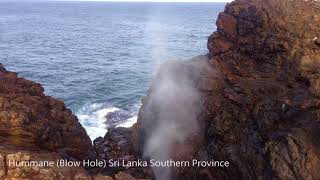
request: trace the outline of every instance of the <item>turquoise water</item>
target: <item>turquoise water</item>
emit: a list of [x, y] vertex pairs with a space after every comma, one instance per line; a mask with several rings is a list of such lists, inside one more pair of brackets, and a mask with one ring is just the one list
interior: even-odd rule
[[24, 77], [41, 83], [48, 95], [64, 100], [66, 104], [77, 116], [92, 138], [104, 135], [108, 126], [129, 126], [135, 121], [141, 98], [145, 95], [159, 64], [167, 60], [180, 59], [186, 59], [201, 54], [207, 53], [206, 44], [208, 36], [216, 29], [215, 23], [218, 13], [223, 10], [224, 3], [122, 3], [100, 2], [0, 2], [0, 62], [4, 64], [8, 70], [15, 71]]

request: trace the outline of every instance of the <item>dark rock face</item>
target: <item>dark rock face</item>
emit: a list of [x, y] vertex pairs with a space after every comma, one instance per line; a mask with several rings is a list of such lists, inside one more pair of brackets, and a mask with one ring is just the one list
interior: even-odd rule
[[58, 180], [62, 179], [83, 180], [112, 180], [113, 178], [100, 174], [90, 174], [85, 168], [76, 166], [70, 167], [65, 166], [60, 168], [55, 165], [51, 167], [43, 166], [28, 166], [26, 165], [18, 166], [12, 163], [41, 162], [46, 162], [50, 161], [55, 162], [62, 159], [72, 161], [80, 160], [94, 157], [91, 141], [83, 128], [79, 123], [76, 117], [65, 106], [63, 102], [44, 95], [43, 90], [40, 84], [18, 77], [16, 73], [7, 71], [0, 63], [0, 180], [18, 180], [22, 179], [29, 180]]
[[[131, 161], [131, 162], [138, 161], [139, 157], [140, 157], [135, 150], [134, 145], [134, 132], [135, 134], [134, 128], [109, 128], [104, 138], [101, 137], [94, 140], [94, 147], [97, 155], [99, 159], [108, 161], [111, 160], [117, 161], [118, 160], [126, 162]], [[151, 169], [147, 167], [143, 168], [139, 167], [124, 167], [121, 162], [120, 167], [116, 167], [101, 169], [99, 171], [104, 173], [111, 174], [119, 174], [114, 177], [125, 180], [129, 179], [133, 179], [133, 177], [130, 178], [128, 175], [143, 179], [149, 179], [153, 177]]]
[[131, 139], [132, 130], [127, 128], [110, 128], [104, 138], [99, 138], [94, 141], [94, 144], [96, 148], [97, 153], [101, 158], [114, 159], [114, 160], [124, 158], [133, 158], [135, 155], [135, 153], [132, 140]]
[[2, 64], [0, 62], [0, 72], [6, 72], [6, 70]]
[[[63, 102], [44, 95], [44, 91], [40, 84], [20, 78], [19, 78], [16, 73], [6, 71], [1, 65], [0, 78], [0, 138], [1, 144], [7, 144], [14, 145], [18, 147], [48, 150], [66, 154], [81, 159], [88, 157], [92, 147], [91, 141], [84, 129], [70, 110], [66, 108]], [[78, 148], [80, 144], [82, 148]]]
[[[320, 131], [319, 116], [320, 74], [318, 70], [320, 63], [320, 49], [318, 42], [320, 31], [320, 6], [316, 1], [290, 0], [237, 0], [226, 6], [225, 11], [220, 13], [217, 23], [218, 31], [209, 36], [208, 47], [211, 55], [210, 59], [203, 58], [209, 67], [199, 65], [200, 63], [189, 63], [188, 67], [193, 87], [199, 91], [202, 110], [197, 116], [196, 120], [200, 129], [196, 135], [189, 134], [183, 143], [170, 150], [170, 157], [178, 159], [182, 156], [192, 158], [208, 160], [228, 160], [231, 164], [229, 168], [195, 168], [187, 170], [174, 170], [170, 176], [174, 179], [181, 178], [201, 177], [201, 179], [320, 179], [320, 150], [319, 141]], [[158, 127], [161, 111], [157, 103], [153, 101], [156, 95], [154, 88], [157, 84], [157, 78], [148, 95], [144, 100], [140, 111], [137, 125], [139, 133], [137, 142], [144, 148], [148, 143], [148, 138]], [[183, 68], [187, 65], [185, 61], [180, 64], [173, 64], [178, 68]], [[185, 71], [179, 71], [179, 76], [185, 76]], [[186, 148], [178, 149], [184, 151], [175, 151], [178, 146]], [[180, 108], [184, 108], [184, 104], [179, 104]], [[192, 148], [192, 152], [184, 150]]]
[[[232, 159], [234, 166], [234, 176], [239, 173], [246, 179], [264, 178], [297, 179], [318, 179], [320, 175], [315, 169], [320, 167], [319, 148], [316, 142], [319, 136], [319, 91], [318, 81], [319, 77], [318, 69], [320, 60], [320, 50], [312, 40], [319, 34], [320, 21], [319, 16], [320, 10], [318, 5], [311, 1], [250, 1], [240, 0], [228, 5], [223, 13], [219, 15], [220, 20], [226, 23], [217, 23], [218, 30], [208, 41], [209, 50], [214, 56], [209, 62], [219, 70], [225, 79], [222, 87], [219, 91], [220, 96], [213, 97], [217, 104], [213, 106], [207, 102], [207, 108], [213, 112], [208, 122], [210, 128], [206, 131], [208, 135], [209, 154], [213, 157], [223, 156]], [[229, 44], [228, 48], [218, 45], [213, 48], [213, 44], [225, 44]], [[235, 25], [227, 26], [228, 22]]]

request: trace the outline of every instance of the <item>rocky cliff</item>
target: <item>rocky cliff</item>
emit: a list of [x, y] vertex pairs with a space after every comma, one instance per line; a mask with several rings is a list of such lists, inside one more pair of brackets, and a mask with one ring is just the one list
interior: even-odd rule
[[[109, 130], [105, 137], [96, 139], [93, 146], [85, 131], [71, 111], [66, 108], [63, 102], [47, 96], [43, 92], [41, 85], [18, 77], [16, 73], [9, 72], [0, 64], [0, 180], [27, 179], [31, 180], [48, 179], [97, 180], [110, 179], [124, 180], [153, 177], [160, 180], [181, 179], [303, 179], [316, 180], [320, 178], [320, 148], [319, 144], [320, 126], [320, 71], [320, 6], [317, 1], [293, 0], [236, 0], [226, 6], [224, 12], [220, 13], [217, 22], [217, 30], [208, 39], [209, 54], [196, 57], [188, 61], [174, 61], [163, 64], [154, 80], [147, 96], [143, 98], [137, 124], [129, 129], [120, 128]], [[89, 158], [135, 160], [139, 158], [154, 158], [160, 160], [190, 160], [195, 159], [204, 161], [217, 160], [231, 162], [229, 167], [203, 167], [153, 168], [153, 175], [148, 168], [111, 168], [87, 170], [81, 167], [48, 168], [22, 167], [9, 166], [9, 161], [42, 161], [64, 159], [75, 161]], [[113, 177], [102, 175], [107, 174]]]
[[[85, 130], [78, 121], [76, 117], [61, 101], [45, 95], [44, 90], [40, 84], [25, 79], [20, 77], [16, 73], [8, 71], [0, 63], [0, 180], [135, 180], [135, 178], [128, 173], [132, 173], [138, 177], [145, 177], [146, 173], [144, 169], [135, 169], [125, 172], [126, 168], [100, 168], [95, 165], [83, 167], [82, 160], [90, 161], [126, 158], [136, 158], [136, 153], [133, 148], [133, 143], [129, 141], [132, 130], [128, 129], [124, 129], [110, 130], [107, 134], [104, 141], [95, 141], [94, 146], [91, 141]], [[73, 165], [57, 165], [59, 160], [71, 162]], [[44, 164], [53, 161], [52, 165]], [[79, 166], [74, 163], [81, 163]], [[107, 153], [103, 152], [108, 149]]]
[[102, 180], [109, 180], [113, 178], [100, 175], [91, 176], [88, 171], [81, 167], [65, 167], [59, 168], [56, 166], [51, 167], [47, 166], [23, 166], [15, 165], [14, 162], [18, 163], [23, 162], [39, 162], [54, 161], [62, 159], [74, 161], [95, 157], [91, 141], [85, 131], [71, 111], [65, 107], [63, 102], [50, 97], [46, 96], [43, 89], [40, 84], [18, 77], [16, 73], [7, 71], [0, 63], [0, 180], [59, 180], [63, 179], [68, 180], [91, 180], [95, 179]]
[[[17, 147], [32, 149], [42, 149], [62, 153], [81, 159], [88, 157], [92, 147], [90, 138], [87, 135], [84, 129], [70, 110], [66, 108], [63, 102], [44, 95], [44, 90], [40, 84], [18, 77], [16, 73], [6, 71], [1, 64], [0, 73], [0, 140], [2, 145], [7, 144], [13, 145]], [[79, 148], [79, 144], [82, 144], [81, 148]]]
[[209, 55], [185, 62], [167, 64], [162, 67], [140, 110], [137, 127], [139, 135], [137, 139], [139, 145], [137, 149], [145, 156], [158, 159], [171, 158], [177, 159], [228, 160], [232, 164], [227, 168], [190, 168], [154, 169], [156, 176], [160, 179], [190, 179], [197, 177], [196, 179], [320, 179], [320, 145], [319, 102], [320, 88], [319, 83], [320, 47], [319, 43], [320, 29], [320, 5], [315, 1], [293, 0], [236, 0], [226, 6], [224, 12], [220, 13], [217, 22], [217, 31], [210, 36], [208, 42]]

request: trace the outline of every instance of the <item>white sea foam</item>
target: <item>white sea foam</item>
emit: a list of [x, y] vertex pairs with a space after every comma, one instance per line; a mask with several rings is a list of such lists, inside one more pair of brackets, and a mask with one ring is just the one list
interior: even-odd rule
[[133, 126], [137, 121], [137, 116], [133, 116], [135, 117], [130, 118], [123, 123], [118, 125], [118, 126], [115, 127], [120, 127], [129, 128]]
[[114, 107], [106, 107], [105, 108], [103, 104], [96, 104], [96, 103], [91, 105], [87, 105], [80, 109], [78, 113], [76, 114], [81, 124], [83, 125], [91, 139], [93, 140], [98, 137], [104, 137], [107, 131], [107, 125], [105, 124], [106, 118], [104, 117], [110, 113], [120, 110], [118, 108]]
[[[92, 140], [96, 139], [98, 137], [104, 137], [107, 132], [108, 125], [106, 123], [106, 116], [112, 113], [116, 113], [117, 111], [121, 112], [121, 109], [120, 109], [116, 107], [111, 107], [104, 104], [96, 103], [94, 103], [90, 105], [86, 105], [79, 110], [76, 114], [78, 118], [80, 123], [83, 125], [91, 139]], [[128, 128], [133, 126], [137, 121], [137, 117], [136, 113], [131, 115], [131, 117], [127, 119], [122, 121], [122, 123], [117, 125], [116, 127], [123, 127]]]

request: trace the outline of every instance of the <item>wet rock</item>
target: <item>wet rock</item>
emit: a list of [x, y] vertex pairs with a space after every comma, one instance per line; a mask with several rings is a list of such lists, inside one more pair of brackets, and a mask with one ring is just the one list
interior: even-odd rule
[[6, 72], [7, 71], [1, 63], [0, 64], [0, 72]]
[[114, 128], [127, 120], [131, 117], [131, 114], [127, 111], [123, 110], [119, 110], [108, 114], [105, 116], [106, 120], [106, 122], [105, 122], [108, 126], [109, 127]]
[[110, 128], [106, 134], [104, 138], [98, 138], [94, 141], [94, 145], [98, 155], [103, 158], [108, 159], [114, 159], [114, 160], [126, 158], [130, 157], [134, 157], [136, 153], [135, 152], [133, 147], [133, 143], [131, 139], [132, 129], [128, 128]]

